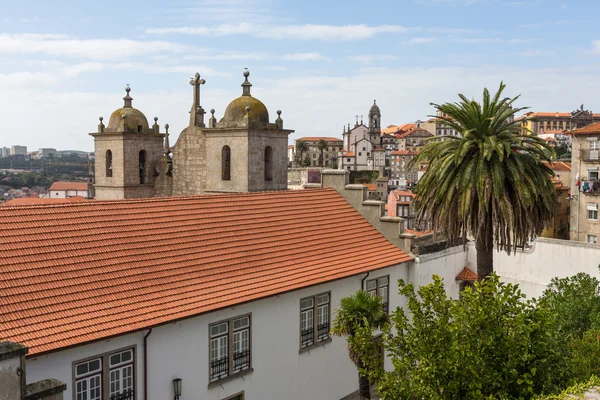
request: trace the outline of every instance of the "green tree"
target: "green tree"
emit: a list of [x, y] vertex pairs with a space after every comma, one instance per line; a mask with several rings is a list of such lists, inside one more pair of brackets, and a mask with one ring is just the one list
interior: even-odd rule
[[[335, 336], [345, 336], [348, 340], [348, 348], [350, 359], [354, 362], [358, 369], [359, 373], [359, 390], [361, 399], [370, 399], [370, 385], [363, 360], [353, 345], [353, 339], [356, 329], [363, 329], [362, 334], [363, 339], [368, 341], [369, 343], [374, 344], [373, 331], [382, 327], [386, 324], [388, 317], [384, 310], [382, 301], [380, 297], [367, 294], [365, 291], [359, 291], [355, 294], [344, 298], [340, 301], [340, 306], [332, 325], [331, 334]], [[366, 335], [368, 335], [368, 339], [364, 339]], [[366, 334], [365, 331], [370, 332]]]
[[551, 315], [544, 309], [538, 309], [534, 300], [526, 300], [516, 285], [501, 283], [497, 275], [493, 274], [483, 282], [476, 282], [473, 289], [467, 287], [458, 301], [447, 297], [441, 277], [434, 276], [433, 283], [420, 287], [416, 293], [413, 285], [399, 281], [400, 294], [406, 297], [408, 314], [400, 307], [391, 315], [391, 322], [383, 327], [382, 341], [386, 354], [390, 357], [394, 371], [384, 371], [376, 360], [369, 329], [357, 327], [352, 346], [366, 363], [364, 370], [372, 381], [378, 382], [378, 393], [384, 399], [528, 399], [538, 394], [553, 393], [569, 384], [567, 352], [558, 346]]
[[505, 85], [501, 83], [499, 89], [493, 97], [484, 89], [482, 103], [468, 99], [460, 93], [461, 102], [432, 105], [443, 115], [437, 119], [460, 133], [459, 137], [447, 136], [442, 140], [429, 141], [411, 163], [413, 168], [427, 161], [430, 165], [415, 190], [418, 195], [414, 205], [419, 223], [429, 219], [434, 228], [451, 240], [474, 236], [477, 253], [477, 273], [480, 281], [493, 272], [493, 247], [510, 252], [524, 245], [551, 222], [557, 208], [556, 191], [551, 179], [554, 175], [551, 169], [543, 165], [540, 161], [551, 161], [544, 151], [549, 148], [544, 141], [536, 136], [523, 134], [520, 122], [514, 120], [514, 115], [526, 108], [513, 108], [513, 103], [519, 98], [501, 98]]
[[303, 167], [307, 167], [311, 165], [311, 162], [309, 158], [305, 158], [302, 162], [302, 165]]
[[325, 140], [321, 138], [318, 142], [317, 145], [318, 150], [320, 151], [319, 162], [319, 166], [322, 167], [323, 167], [324, 158], [323, 155], [324, 150], [326, 150], [328, 146], [326, 141]]
[[[304, 152], [306, 152], [308, 150], [308, 146], [306, 142], [305, 141], [300, 139], [296, 141], [296, 152], [301, 154], [299, 160], [304, 160], [304, 156], [303, 158]], [[304, 163], [304, 161], [301, 162]]]

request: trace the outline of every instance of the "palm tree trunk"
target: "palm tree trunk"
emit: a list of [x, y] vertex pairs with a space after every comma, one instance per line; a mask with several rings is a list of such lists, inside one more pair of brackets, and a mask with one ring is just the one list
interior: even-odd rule
[[357, 366], [359, 369], [359, 394], [360, 400], [369, 400], [371, 399], [370, 390], [370, 385], [369, 381], [367, 377], [362, 375], [360, 371], [360, 369], [364, 368], [364, 366], [362, 362], [362, 360], [358, 359], [357, 362]]
[[481, 281], [493, 272], [493, 228], [491, 218], [491, 213], [488, 213], [485, 224], [480, 227], [476, 240], [475, 246], [477, 254], [477, 269], [478, 281]]

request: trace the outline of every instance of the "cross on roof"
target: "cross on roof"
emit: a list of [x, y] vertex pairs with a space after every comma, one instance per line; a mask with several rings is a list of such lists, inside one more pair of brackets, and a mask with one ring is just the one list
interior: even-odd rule
[[194, 105], [199, 106], [200, 104], [200, 85], [204, 85], [205, 81], [204, 79], [200, 79], [200, 74], [196, 73], [194, 77], [190, 81], [190, 85], [194, 86]]

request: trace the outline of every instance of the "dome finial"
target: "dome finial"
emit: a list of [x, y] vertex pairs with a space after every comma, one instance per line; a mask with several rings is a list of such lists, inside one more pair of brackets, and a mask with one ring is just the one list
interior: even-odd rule
[[250, 91], [250, 89], [252, 85], [249, 81], [248, 78], [250, 74], [249, 70], [246, 68], [245, 67], [243, 74], [244, 78], [245, 76], [245, 80], [242, 84], [243, 91], [242, 96], [251, 96]]
[[124, 108], [132, 108], [132, 102], [133, 98], [130, 95], [131, 87], [130, 89], [129, 85], [128, 83], [125, 89], [126, 93], [126, 96], [123, 98], [124, 102]]
[[171, 151], [170, 152], [169, 135], [169, 131], [168, 133], [169, 127], [169, 123], [165, 124], [165, 132], [166, 130], [164, 144], [165, 148], [164, 149], [164, 154], [167, 158], [168, 157]]

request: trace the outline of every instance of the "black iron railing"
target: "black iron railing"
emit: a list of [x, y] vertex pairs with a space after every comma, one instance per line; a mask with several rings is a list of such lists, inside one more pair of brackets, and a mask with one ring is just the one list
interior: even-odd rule
[[210, 362], [211, 368], [210, 375], [211, 381], [215, 381], [224, 377], [228, 376], [228, 371], [229, 365], [228, 358], [227, 356], [214, 360]]
[[250, 366], [250, 353], [249, 349], [241, 352], [234, 352], [233, 357], [233, 370], [234, 372], [238, 372], [249, 368]]
[[313, 330], [314, 329], [311, 328], [307, 329], [301, 330], [301, 347], [305, 347], [313, 344]]
[[317, 340], [320, 341], [329, 338], [329, 324], [327, 321], [326, 323], [318, 324], [317, 327]]
[[133, 400], [134, 398], [134, 390], [132, 389], [127, 389], [118, 394], [114, 394], [110, 396], [110, 400]]

